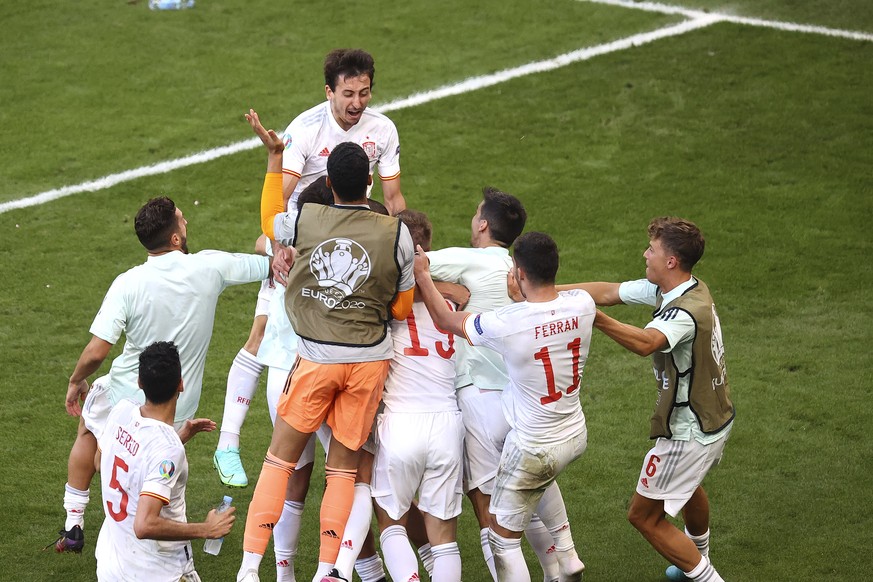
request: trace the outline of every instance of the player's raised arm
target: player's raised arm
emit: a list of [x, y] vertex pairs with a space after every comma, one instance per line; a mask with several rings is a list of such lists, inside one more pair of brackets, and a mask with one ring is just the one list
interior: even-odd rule
[[641, 356], [648, 356], [668, 346], [668, 338], [660, 331], [653, 328], [641, 328], [620, 322], [598, 310], [595, 319], [594, 326], [622, 346], [627, 349]]
[[273, 130], [266, 130], [260, 122], [258, 114], [252, 108], [245, 117], [254, 132], [260, 139], [268, 151], [267, 173], [265, 177], [261, 200], [261, 220], [262, 232], [275, 241], [274, 228], [274, 218], [285, 210], [285, 206], [282, 191], [283, 182], [282, 171], [282, 158], [284, 147], [282, 140]]

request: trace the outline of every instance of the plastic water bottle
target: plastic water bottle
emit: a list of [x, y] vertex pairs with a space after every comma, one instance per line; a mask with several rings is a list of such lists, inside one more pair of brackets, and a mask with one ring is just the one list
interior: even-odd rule
[[[222, 545], [223, 539], [224, 538], [210, 539], [206, 539], [203, 546], [204, 552], [213, 555], [218, 555]], [[232, 499], [230, 496], [224, 496], [222, 502], [216, 509], [216, 513], [222, 513], [231, 507]]]
[[152, 10], [178, 10], [190, 8], [194, 7], [195, 0], [149, 0], [149, 8]]

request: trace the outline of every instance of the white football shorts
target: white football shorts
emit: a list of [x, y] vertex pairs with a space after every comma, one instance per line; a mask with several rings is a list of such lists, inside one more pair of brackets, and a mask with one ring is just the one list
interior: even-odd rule
[[492, 493], [505, 437], [510, 429], [503, 412], [501, 391], [481, 390], [472, 385], [460, 389], [457, 393], [458, 405], [462, 413], [466, 433], [464, 441], [464, 492], [477, 488], [483, 493], [488, 495]]
[[262, 281], [258, 292], [255, 313], [255, 317], [262, 316], [269, 316], [270, 301], [276, 288], [271, 283], [271, 279], [267, 278]]
[[418, 492], [418, 508], [440, 520], [448, 520], [458, 516], [462, 508], [462, 467], [464, 428], [461, 413], [457, 411], [428, 413], [382, 413], [377, 418], [376, 441], [378, 445], [374, 462], [372, 484], [372, 497], [395, 521], [401, 518], [409, 509]]
[[645, 456], [636, 489], [638, 494], [649, 499], [664, 500], [664, 511], [675, 518], [701, 483], [710, 469], [719, 463], [730, 432], [729, 427], [724, 437], [708, 445], [704, 445], [693, 439], [686, 441], [677, 441], [659, 437], [654, 446]]
[[526, 529], [545, 490], [570, 463], [582, 455], [587, 447], [587, 428], [578, 435], [558, 444], [539, 446], [524, 445], [519, 441], [516, 431], [511, 431], [506, 437], [489, 510], [494, 514], [499, 525], [512, 531], [521, 532]]

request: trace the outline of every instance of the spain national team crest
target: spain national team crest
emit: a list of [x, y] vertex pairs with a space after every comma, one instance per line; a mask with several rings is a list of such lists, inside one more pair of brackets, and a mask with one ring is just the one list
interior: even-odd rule
[[370, 258], [367, 252], [360, 244], [353, 240], [344, 238], [334, 238], [324, 242], [314, 250], [310, 259], [310, 270], [317, 279], [320, 287], [324, 288], [335, 300], [340, 301], [358, 289], [369, 277], [371, 266]]
[[175, 463], [171, 460], [168, 459], [161, 462], [159, 468], [159, 474], [166, 479], [170, 479], [175, 473]]
[[369, 141], [362, 143], [361, 145], [368, 157], [371, 161], [376, 159], [377, 155], [377, 148], [375, 142]]

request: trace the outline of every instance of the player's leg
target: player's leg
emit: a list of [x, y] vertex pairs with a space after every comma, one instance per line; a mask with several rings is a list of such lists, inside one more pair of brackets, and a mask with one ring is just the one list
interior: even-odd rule
[[543, 578], [544, 582], [557, 582], [559, 575], [559, 571], [557, 559], [554, 554], [555, 552], [555, 545], [552, 535], [536, 513], [532, 518], [530, 523], [525, 530], [524, 535], [537, 557], [543, 570]]
[[418, 567], [418, 560], [409, 540], [405, 525], [406, 521], [405, 514], [395, 519], [380, 504], [378, 499], [374, 509], [380, 531], [380, 543], [385, 560], [385, 565], [392, 580], [407, 582], [411, 580], [417, 580], [419, 576]]
[[264, 280], [261, 285], [254, 318], [249, 337], [242, 349], [236, 355], [228, 373], [224, 409], [217, 448], [212, 461], [222, 483], [231, 487], [246, 487], [249, 482], [241, 462], [239, 451], [241, 429], [246, 417], [264, 367], [257, 359], [257, 353], [265, 331], [270, 299], [273, 289], [269, 280]]
[[294, 566], [297, 553], [305, 501], [314, 464], [315, 436], [311, 435], [308, 443], [300, 457], [294, 471], [288, 481], [284, 503], [281, 515], [273, 531], [274, 552], [276, 560], [277, 582], [292, 582], [296, 580]]
[[658, 439], [655, 445], [645, 457], [635, 493], [628, 512], [628, 519], [653, 547], [657, 551], [691, 579], [701, 579], [717, 581], [722, 579], [692, 540], [665, 518], [667, 514], [675, 517], [690, 500], [694, 499], [690, 514], [695, 527], [701, 527], [704, 517], [693, 512], [701, 507], [708, 513], [708, 502], [702, 489], [698, 492], [702, 479], [711, 467], [720, 459], [724, 444], [724, 438], [710, 445], [703, 445], [694, 440], [687, 441], [674, 441], [667, 439]]
[[[372, 473], [374, 445], [370, 438], [361, 450], [354, 489], [354, 497], [352, 507], [342, 535], [342, 541], [335, 565], [340, 572], [351, 572], [364, 547], [365, 541], [369, 536], [373, 512], [370, 482]], [[371, 557], [376, 554], [374, 544], [364, 556]]]
[[317, 430], [328, 411], [339, 385], [329, 368], [298, 358], [277, 406], [277, 417], [270, 446], [262, 468], [247, 516], [244, 540], [244, 556], [237, 580], [245, 579], [252, 571], [256, 574], [270, 538], [270, 534], [281, 514], [284, 503], [288, 480], [309, 440], [309, 435]]
[[410, 541], [417, 550], [419, 558], [426, 572], [431, 576], [433, 571], [433, 559], [430, 542], [429, 543], [423, 517], [414, 500], [410, 506], [407, 516], [406, 528]]

